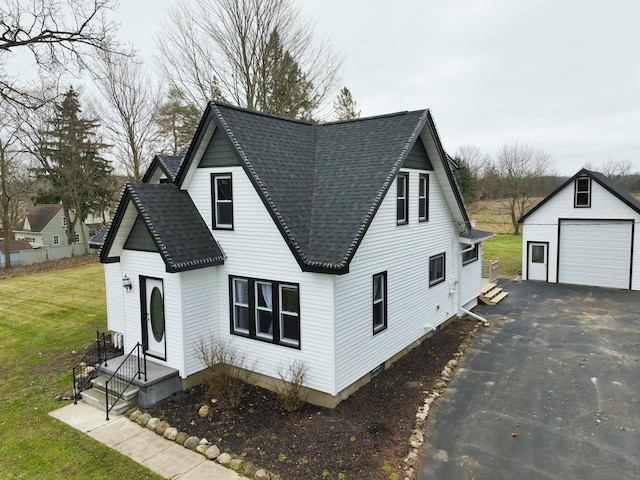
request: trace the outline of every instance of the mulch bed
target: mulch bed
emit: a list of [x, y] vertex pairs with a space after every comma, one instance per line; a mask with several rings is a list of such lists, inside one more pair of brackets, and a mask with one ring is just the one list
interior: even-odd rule
[[[239, 409], [225, 408], [218, 402], [212, 403], [212, 395], [205, 386], [199, 386], [176, 394], [161, 405], [145, 411], [152, 416], [165, 420], [180, 431], [208, 440], [224, 451], [255, 463], [283, 479], [292, 480], [311, 478], [388, 480], [392, 478], [402, 478], [403, 460], [410, 451], [409, 438], [415, 427], [417, 409], [424, 401], [446, 364], [474, 329], [476, 322], [466, 317], [456, 320], [401, 359], [335, 408], [329, 409], [308, 405], [291, 414], [282, 408], [275, 393], [258, 387], [249, 387]], [[198, 409], [205, 404], [211, 407], [208, 418], [199, 418]]]

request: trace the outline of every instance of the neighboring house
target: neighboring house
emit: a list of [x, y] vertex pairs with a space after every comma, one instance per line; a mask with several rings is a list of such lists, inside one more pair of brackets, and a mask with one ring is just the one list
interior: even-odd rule
[[193, 384], [204, 367], [194, 352], [199, 342], [213, 333], [246, 352], [262, 384], [269, 385], [286, 366], [301, 360], [307, 368], [306, 383], [310, 402], [333, 407], [401, 354], [411, 349], [449, 319], [475, 306], [481, 289], [482, 241], [493, 234], [473, 230], [428, 109], [319, 125], [283, 118], [210, 102], [183, 161], [166, 170], [158, 156], [144, 179], [152, 183], [127, 183], [99, 256], [105, 267], [109, 330], [124, 334], [126, 352], [142, 342], [151, 361], [177, 369], [185, 386]]
[[[61, 204], [45, 204], [35, 206], [14, 229], [14, 235], [16, 239], [22, 239], [27, 240], [33, 247], [42, 246], [55, 246], [68, 245], [66, 230], [66, 222]], [[81, 227], [85, 232], [85, 238], [89, 241], [89, 229], [83, 222], [77, 222], [75, 228], [75, 235], [74, 244], [82, 241]]]
[[[10, 240], [10, 261], [12, 266], [16, 266], [21, 264], [21, 251], [31, 251], [32, 249], [28, 241], [24, 240]], [[0, 238], [0, 268], [4, 268], [6, 265], [6, 261], [4, 251], [5, 246], [4, 241]]]
[[533, 208], [518, 221], [523, 224], [522, 275], [523, 280], [538, 280], [556, 283], [576, 284], [636, 290], [640, 290], [640, 233], [636, 226], [640, 221], [640, 203], [605, 176], [599, 173], [582, 169]]

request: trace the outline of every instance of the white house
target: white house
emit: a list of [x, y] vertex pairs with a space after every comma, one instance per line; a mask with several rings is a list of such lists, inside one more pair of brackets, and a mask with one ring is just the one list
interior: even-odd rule
[[476, 305], [481, 286], [481, 241], [493, 235], [471, 229], [467, 213], [428, 109], [334, 123], [316, 124], [273, 116], [210, 102], [184, 159], [156, 158], [144, 183], [127, 184], [99, 256], [105, 265], [109, 329], [123, 334], [127, 351], [140, 341], [153, 361], [179, 370], [184, 385], [192, 384], [204, 367], [193, 352], [198, 342], [212, 333], [232, 340], [237, 347], [246, 351], [261, 379], [278, 378], [280, 367], [302, 360], [307, 368], [306, 386], [312, 402], [333, 407], [396, 357], [419, 343], [449, 319]]
[[640, 234], [635, 226], [640, 220], [640, 203], [605, 176], [599, 173], [582, 169], [528, 212], [519, 221], [523, 226], [522, 279], [527, 280], [539, 280], [548, 282], [596, 286], [636, 290], [640, 290], [640, 254], [637, 249], [640, 244]]

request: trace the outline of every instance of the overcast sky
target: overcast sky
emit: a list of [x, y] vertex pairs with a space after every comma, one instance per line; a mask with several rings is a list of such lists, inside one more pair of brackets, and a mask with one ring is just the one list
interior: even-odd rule
[[[316, 19], [318, 32], [328, 35], [335, 51], [344, 58], [342, 83], [350, 89], [364, 116], [427, 108], [431, 109], [444, 147], [452, 156], [461, 145], [474, 144], [488, 155], [495, 155], [502, 143], [516, 141], [527, 142], [552, 154], [556, 173], [571, 175], [587, 163], [597, 166], [608, 159], [632, 161], [634, 171], [640, 172], [640, 2], [635, 0], [376, 0], [301, 0], [301, 10]], [[133, 42], [150, 64], [155, 50], [155, 38], [173, 0], [122, 0], [120, 10], [122, 40]]]

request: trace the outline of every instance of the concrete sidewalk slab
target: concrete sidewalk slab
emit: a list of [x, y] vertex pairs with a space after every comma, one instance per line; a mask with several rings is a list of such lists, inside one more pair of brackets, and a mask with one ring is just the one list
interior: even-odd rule
[[[87, 432], [89, 436], [112, 448], [138, 435], [141, 435], [141, 427], [124, 417], [119, 417], [89, 432]], [[147, 432], [154, 435], [156, 435], [151, 432]]]
[[[50, 415], [84, 433], [89, 432], [108, 423], [105, 419], [106, 417], [105, 413], [81, 401], [77, 404], [71, 404], [49, 413]], [[117, 417], [114, 417], [110, 422], [116, 421]]]
[[114, 415], [108, 422], [103, 411], [81, 401], [76, 404], [71, 404], [49, 413], [51, 416], [73, 427], [94, 439], [127, 456], [165, 478], [176, 480], [198, 480], [206, 478], [212, 480], [238, 480], [242, 478], [235, 472], [213, 461], [207, 460], [204, 456], [166, 439], [149, 430], [138, 425], [124, 417]]

